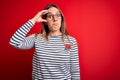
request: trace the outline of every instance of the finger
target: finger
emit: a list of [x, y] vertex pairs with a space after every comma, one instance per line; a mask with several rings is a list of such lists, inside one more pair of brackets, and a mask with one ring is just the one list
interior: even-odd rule
[[49, 11], [47, 10], [41, 10], [43, 11], [39, 11], [37, 15], [39, 16], [47, 13]]
[[48, 13], [48, 10], [43, 10], [42, 13], [42, 15], [44, 15]]
[[48, 21], [44, 19], [40, 20], [43, 22], [47, 22]]

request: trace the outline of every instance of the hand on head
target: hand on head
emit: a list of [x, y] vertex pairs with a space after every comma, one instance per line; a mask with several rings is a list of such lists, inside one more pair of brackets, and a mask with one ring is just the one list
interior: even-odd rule
[[48, 21], [44, 19], [43, 20], [42, 15], [44, 15], [48, 13], [48, 10], [43, 10], [39, 12], [31, 19], [33, 22], [33, 23], [40, 22], [46, 22]]

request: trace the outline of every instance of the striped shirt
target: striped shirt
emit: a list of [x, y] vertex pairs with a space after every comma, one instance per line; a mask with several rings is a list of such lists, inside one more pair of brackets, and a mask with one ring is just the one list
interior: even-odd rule
[[[47, 44], [45, 39], [41, 37], [35, 37], [35, 35], [31, 35], [26, 37], [27, 34], [34, 25], [32, 21], [30, 20], [24, 24], [13, 34], [12, 38], [11, 38], [9, 43], [13, 46], [20, 49], [30, 49], [34, 47], [35, 48], [35, 52], [33, 56], [33, 60], [32, 64], [33, 68], [32, 73], [32, 80], [72, 80], [80, 80], [80, 75], [78, 54], [78, 48], [77, 44], [76, 39], [70, 36], [67, 36], [69, 37], [69, 41], [67, 37], [63, 37], [65, 42], [62, 41], [62, 37], [61, 35], [55, 36], [48, 36], [49, 41]], [[64, 45], [69, 44], [69, 47], [68, 47]]]

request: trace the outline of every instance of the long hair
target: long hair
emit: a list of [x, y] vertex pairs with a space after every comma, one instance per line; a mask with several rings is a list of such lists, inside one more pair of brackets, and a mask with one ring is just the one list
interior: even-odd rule
[[[45, 9], [46, 10], [47, 10], [52, 7], [54, 7], [58, 9], [61, 14], [61, 24], [60, 31], [62, 34], [62, 39], [64, 42], [64, 37], [69, 35], [68, 34], [68, 33], [66, 29], [66, 24], [64, 16], [62, 12], [59, 7], [53, 4], [50, 4], [46, 6]], [[42, 22], [42, 27], [41, 31], [42, 37], [44, 37], [48, 42], [49, 29], [47, 24], [45, 23], [47, 22]], [[47, 15], [48, 14], [46, 14], [41, 17], [45, 19], [46, 19]]]

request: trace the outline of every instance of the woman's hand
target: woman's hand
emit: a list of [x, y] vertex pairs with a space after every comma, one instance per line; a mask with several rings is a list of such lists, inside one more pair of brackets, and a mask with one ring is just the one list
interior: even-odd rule
[[43, 20], [42, 15], [44, 15], [48, 13], [48, 10], [43, 10], [39, 12], [31, 19], [33, 23], [42, 22], [46, 22], [48, 21], [44, 19]]

